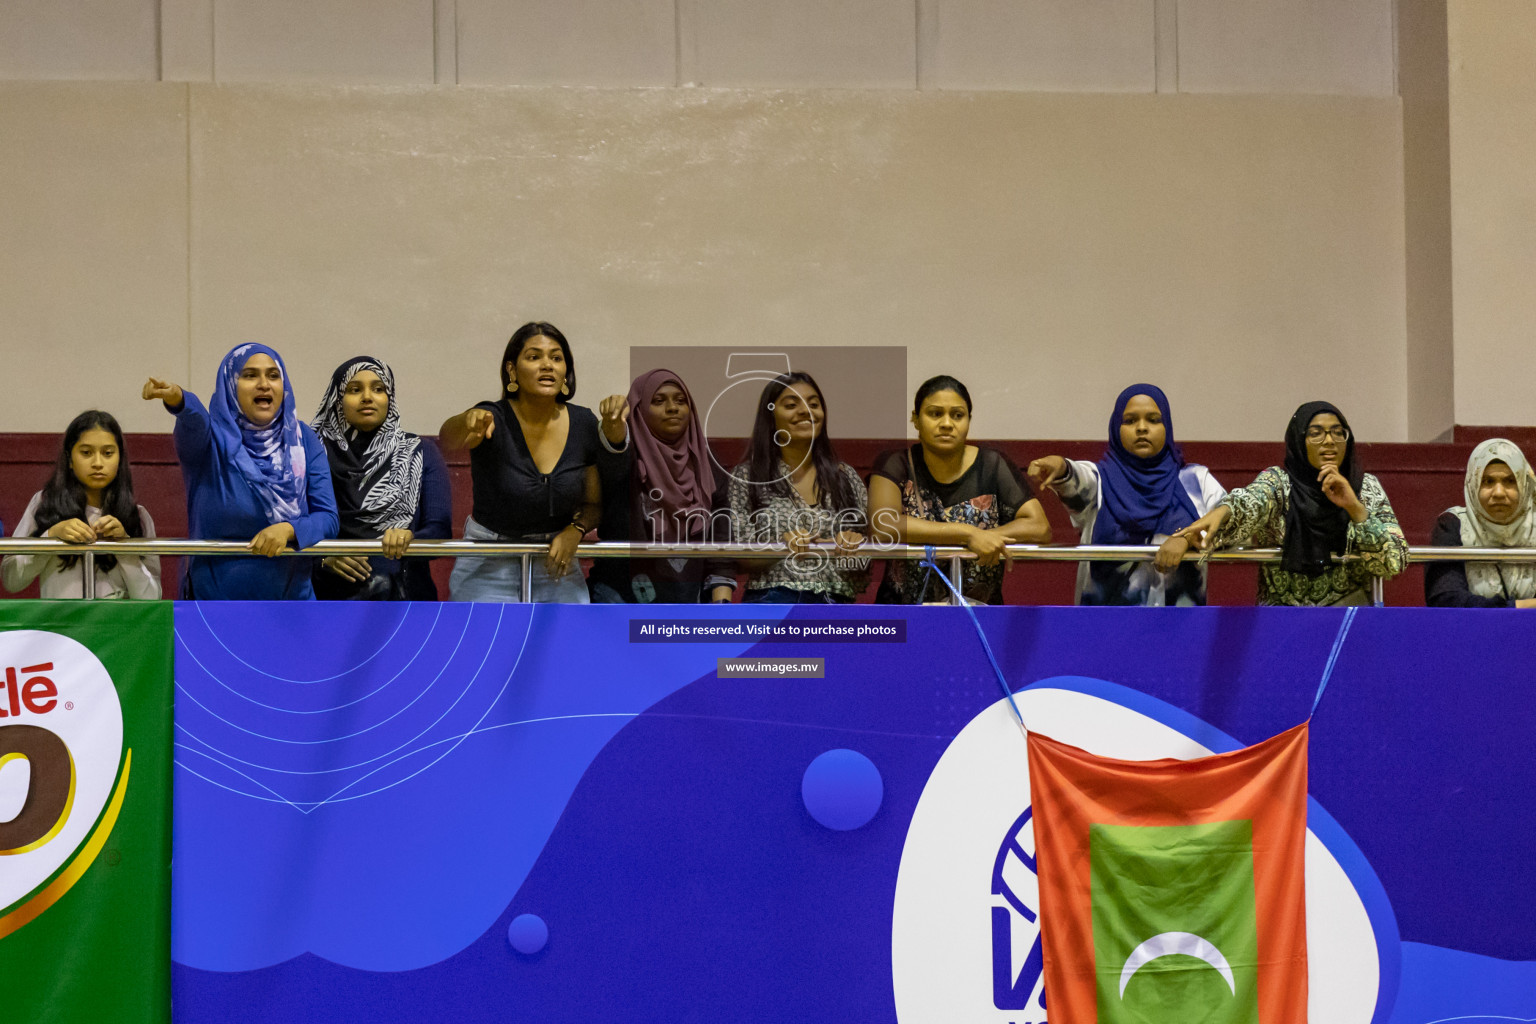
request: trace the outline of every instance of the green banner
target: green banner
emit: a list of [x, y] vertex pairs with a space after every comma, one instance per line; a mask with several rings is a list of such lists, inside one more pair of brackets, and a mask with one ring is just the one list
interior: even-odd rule
[[6, 1022], [160, 1024], [170, 1020], [169, 947], [170, 790], [173, 669], [173, 603], [168, 601], [0, 601], [0, 980], [0, 1015]]
[[1257, 934], [1251, 821], [1237, 820], [1185, 826], [1145, 826], [1094, 824], [1090, 829], [1092, 915], [1100, 1024], [1258, 1024], [1257, 975]]

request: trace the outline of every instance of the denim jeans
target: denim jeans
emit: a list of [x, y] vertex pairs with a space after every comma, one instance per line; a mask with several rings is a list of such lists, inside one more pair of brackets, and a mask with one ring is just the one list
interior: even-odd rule
[[[496, 558], [462, 557], [457, 559], [450, 578], [450, 600], [484, 602], [519, 602], [521, 598], [521, 558], [514, 556]], [[577, 564], [563, 578], [555, 579], [545, 571], [543, 554], [532, 558], [532, 602], [537, 603], [561, 603], [584, 604], [590, 603], [586, 581]], [[497, 535], [469, 518], [466, 522], [464, 538], [474, 540], [498, 539]]]

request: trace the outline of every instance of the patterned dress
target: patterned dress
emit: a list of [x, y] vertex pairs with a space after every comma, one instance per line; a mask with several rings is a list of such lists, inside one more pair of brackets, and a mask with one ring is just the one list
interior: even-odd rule
[[[1023, 474], [1004, 454], [988, 447], [979, 449], [971, 467], [950, 484], [939, 484], [928, 470], [919, 444], [908, 449], [882, 453], [875, 461], [873, 473], [890, 480], [900, 488], [904, 515], [939, 523], [961, 523], [989, 531], [1013, 520], [1034, 494]], [[942, 580], [934, 579], [931, 571], [915, 561], [889, 560], [877, 597], [877, 603], [949, 602], [950, 592]], [[985, 604], [999, 601], [1005, 565], [981, 566], [973, 560], [962, 561], [962, 594], [972, 602]]]
[[[1407, 561], [1407, 542], [1381, 485], [1372, 474], [1364, 474], [1359, 496], [1368, 513], [1365, 521], [1348, 525], [1346, 554], [1360, 555], [1359, 560], [1340, 564], [1315, 576], [1289, 572], [1274, 563], [1261, 566], [1258, 601], [1262, 605], [1318, 606], [1370, 603], [1370, 585], [1373, 578], [1390, 579], [1403, 571]], [[1214, 547], [1278, 547], [1283, 543], [1290, 490], [1289, 478], [1283, 467], [1269, 467], [1250, 485], [1230, 491], [1220, 503], [1233, 510], [1216, 534]]]
[[[837, 469], [846, 477], [858, 508], [833, 509], [828, 491], [824, 487], [820, 504], [810, 506], [788, 482], [792, 470], [780, 459], [779, 469], [781, 485], [747, 483], [747, 465], [737, 466], [727, 483], [734, 541], [738, 543], [783, 544], [783, 534], [801, 529], [820, 539], [831, 540], [838, 531], [865, 532], [867, 519], [867, 489], [854, 468], [840, 462]], [[764, 590], [779, 587], [824, 594], [852, 601], [867, 588], [869, 558], [858, 556], [839, 557], [824, 551], [816, 550], [777, 560], [768, 568], [749, 577], [747, 590]], [[757, 507], [753, 507], [753, 489], [759, 489]]]

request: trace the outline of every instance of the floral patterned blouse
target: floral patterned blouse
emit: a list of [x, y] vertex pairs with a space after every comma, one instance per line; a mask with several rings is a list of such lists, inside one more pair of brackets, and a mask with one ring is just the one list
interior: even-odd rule
[[[1360, 560], [1337, 565], [1315, 577], [1286, 571], [1275, 562], [1261, 566], [1258, 598], [1260, 605], [1322, 606], [1370, 603], [1370, 586], [1373, 576], [1388, 580], [1403, 571], [1407, 561], [1407, 542], [1380, 482], [1371, 474], [1364, 474], [1358, 497], [1367, 510], [1367, 518], [1361, 523], [1350, 522], [1347, 533], [1346, 554], [1358, 554]], [[1283, 542], [1290, 487], [1289, 478], [1283, 467], [1269, 467], [1250, 485], [1230, 491], [1220, 503], [1233, 510], [1216, 535], [1213, 547], [1279, 547]]]
[[[831, 540], [838, 531], [866, 532], [868, 498], [866, 486], [853, 468], [844, 463], [838, 463], [859, 506], [855, 509], [834, 510], [824, 488], [820, 505], [809, 505], [793, 487], [748, 484], [746, 464], [736, 467], [727, 484], [733, 539], [738, 543], [782, 544], [784, 533], [804, 529], [820, 540]], [[784, 587], [854, 599], [867, 588], [869, 558], [858, 556], [837, 557], [826, 551], [813, 551], [776, 560], [770, 568], [749, 576], [747, 590]], [[780, 459], [780, 480], [788, 482], [792, 470]], [[761, 488], [758, 507], [752, 507], [752, 488]]]

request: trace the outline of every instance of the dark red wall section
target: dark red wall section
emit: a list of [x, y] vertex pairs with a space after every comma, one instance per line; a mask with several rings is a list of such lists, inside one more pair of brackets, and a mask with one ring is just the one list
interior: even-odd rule
[[[1427, 544], [1434, 520], [1444, 509], [1461, 503], [1465, 462], [1475, 442], [1489, 436], [1508, 436], [1528, 452], [1536, 452], [1536, 428], [1458, 428], [1454, 444], [1367, 444], [1360, 447], [1366, 470], [1381, 479], [1411, 544]], [[129, 435], [126, 439], [140, 502], [151, 511], [161, 537], [186, 537], [185, 495], [169, 435]], [[29, 499], [47, 478], [56, 457], [59, 436], [39, 434], [0, 434], [0, 517], [12, 531]], [[1189, 460], [1204, 464], [1229, 488], [1249, 482], [1264, 468], [1281, 462], [1284, 450], [1279, 443], [1187, 442], [1183, 446]], [[1010, 572], [1004, 589], [1007, 601], [1016, 604], [1070, 604], [1076, 567], [1069, 563], [1021, 565]], [[1005, 451], [1023, 468], [1031, 459], [1051, 454], [1093, 460], [1102, 452], [1102, 442], [1074, 441], [988, 441]], [[1211, 603], [1240, 605], [1254, 602], [1256, 567], [1220, 564], [1211, 570]], [[455, 534], [460, 532], [471, 501], [467, 455], [459, 452], [447, 458], [453, 480]], [[1386, 587], [1388, 605], [1422, 605], [1423, 601], [1422, 569], [1414, 567]], [[848, 440], [837, 442], [839, 455], [866, 475], [877, 454], [893, 445], [888, 441]], [[1076, 536], [1060, 503], [1048, 495], [1043, 499], [1058, 543], [1074, 543]], [[723, 464], [732, 465], [744, 448], [740, 440], [724, 439], [714, 443]], [[167, 558], [164, 571], [168, 594], [174, 595], [178, 560]], [[440, 560], [433, 569], [445, 597], [450, 560]]]

